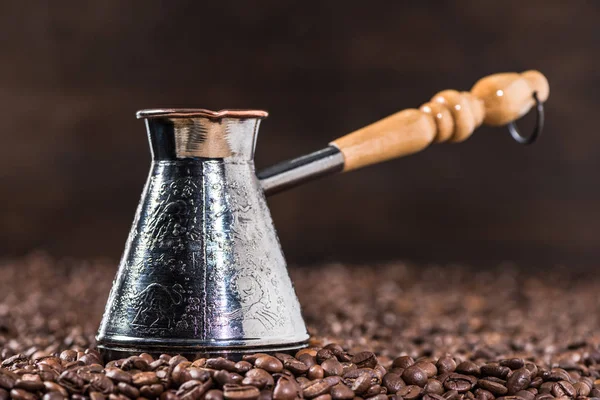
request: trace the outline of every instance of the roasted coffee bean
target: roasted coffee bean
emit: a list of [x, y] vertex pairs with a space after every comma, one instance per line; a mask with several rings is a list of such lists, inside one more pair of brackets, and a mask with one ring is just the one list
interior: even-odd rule
[[509, 367], [502, 366], [497, 363], [489, 363], [484, 365], [480, 368], [482, 376], [491, 376], [503, 379], [505, 379], [511, 371]]
[[296, 380], [298, 384], [302, 387], [310, 382], [311, 380], [306, 377], [297, 377]]
[[409, 385], [414, 385], [422, 387], [427, 383], [428, 377], [427, 373], [417, 365], [413, 365], [405, 369], [402, 375], [402, 379]]
[[321, 368], [323, 369], [325, 377], [326, 376], [330, 376], [334, 375], [341, 376], [343, 372], [343, 367], [341, 363], [335, 358], [331, 358], [326, 360], [321, 363]]
[[66, 388], [68, 392], [72, 394], [79, 393], [83, 393], [85, 381], [73, 370], [65, 370], [59, 377], [57, 381], [59, 384]]
[[381, 381], [382, 380], [384, 375], [388, 373], [387, 372], [385, 368], [382, 365], [378, 364], [373, 369], [373, 370], [377, 376], [377, 380], [378, 379], [380, 383]]
[[520, 397], [520, 400], [534, 400], [535, 398], [535, 394], [527, 390], [522, 390], [518, 392], [513, 396], [516, 396], [518, 400], [519, 400]]
[[324, 348], [320, 350], [319, 350], [316, 355], [316, 360], [320, 363], [321, 363], [325, 360], [331, 358], [336, 358], [334, 351], [330, 349]]
[[303, 395], [308, 398], [313, 398], [319, 396], [323, 394], [329, 393], [331, 386], [327, 382], [322, 379], [317, 379], [310, 382], [302, 387]]
[[361, 352], [354, 355], [350, 361], [354, 364], [359, 368], [375, 368], [378, 362], [375, 354], [371, 352]]
[[43, 365], [47, 365], [55, 371], [61, 373], [64, 369], [60, 358], [52, 356], [51, 356], [41, 359], [38, 363], [39, 366]]
[[387, 388], [389, 393], [395, 393], [402, 387], [406, 386], [406, 384], [398, 374], [392, 373], [387, 373], [382, 380], [382, 385]]
[[[527, 388], [531, 382], [531, 374], [529, 370], [525, 368], [521, 368], [513, 372], [513, 373], [508, 379], [506, 385], [508, 389], [508, 394], [513, 395], [519, 391]], [[519, 359], [512, 359], [515, 360], [521, 360]]]
[[551, 381], [570, 381], [570, 376], [566, 370], [559, 368], [553, 368], [549, 371], [544, 372], [542, 376], [544, 380]]
[[171, 357], [168, 361], [169, 366], [173, 366], [173, 367], [183, 362], [188, 362], [188, 359], [185, 357], [180, 355], [176, 355], [176, 356]]
[[476, 364], [474, 362], [468, 361], [464, 361], [457, 365], [455, 369], [456, 372], [462, 374], [469, 375], [480, 376], [481, 372], [480, 367]]
[[508, 393], [508, 388], [501, 383], [495, 382], [488, 378], [483, 378], [476, 381], [479, 387], [488, 391], [498, 396], [502, 396]]
[[[173, 390], [168, 390], [163, 392], [160, 397], [160, 400], [178, 400], [179, 398], [176, 394], [176, 390], [172, 389]], [[110, 400], [110, 396], [109, 395], [109, 400]]]
[[140, 391], [141, 396], [145, 397], [146, 398], [156, 398], [160, 396], [164, 390], [164, 386], [161, 384], [153, 384], [149, 385], [141, 386]]
[[58, 384], [54, 382], [45, 381], [44, 383], [45, 391], [48, 392], [58, 392], [64, 397], [68, 397], [68, 393], [63, 387]]
[[356, 365], [350, 362], [342, 362], [343, 372], [342, 376], [343, 375], [344, 375], [350, 371], [358, 369]]
[[468, 391], [474, 387], [478, 380], [475, 377], [456, 373], [451, 373], [448, 377], [443, 384], [446, 389], [451, 390], [455, 390], [461, 393]]
[[39, 398], [33, 393], [31, 393], [24, 389], [13, 388], [10, 392], [10, 395], [12, 399], [17, 400], [36, 400]]
[[332, 399], [337, 400], [350, 400], [354, 398], [355, 394], [352, 390], [345, 385], [340, 383], [332, 387], [330, 393]]
[[259, 388], [257, 389], [262, 389], [266, 387], [266, 383], [264, 380], [250, 377], [244, 377], [240, 384], [240, 385], [245, 386], [253, 386]]
[[[372, 397], [369, 397], [369, 400], [388, 400], [388, 397], [384, 394], [379, 394]], [[410, 398], [406, 397], [404, 398], [408, 399]]]
[[255, 353], [253, 354], [246, 354], [242, 356], [242, 360], [245, 361], [247, 361], [254, 365], [255, 362], [257, 358], [269, 354], [263, 353]]
[[539, 388], [539, 393], [543, 394], [551, 392], [555, 382], [553, 381], [547, 381], [549, 382], [544, 382]]
[[295, 375], [302, 375], [308, 372], [309, 368], [307, 365], [298, 360], [294, 358], [288, 358], [290, 359], [286, 359], [283, 363], [284, 368], [290, 371]]
[[[237, 384], [239, 385], [243, 381], [244, 377], [239, 374], [235, 373], [231, 373], [229, 374], [232, 385], [233, 384]], [[199, 380], [204, 381], [203, 379], [199, 379]]]
[[183, 361], [173, 366], [173, 364], [171, 365], [172, 369], [171, 378], [175, 384], [180, 385], [192, 379], [190, 373], [189, 368], [191, 364], [189, 361]]
[[296, 359], [305, 364], [309, 368], [315, 365], [317, 365], [317, 362], [316, 357], [310, 354], [306, 353], [305, 353], [298, 356], [297, 355]]
[[439, 359], [436, 364], [437, 369], [439, 374], [447, 373], [451, 373], [455, 371], [457, 366], [457, 365], [454, 359], [448, 356], [446, 356]]
[[231, 377], [230, 373], [225, 370], [219, 370], [214, 373], [213, 378], [218, 385], [222, 386], [229, 383], [234, 383], [231, 378]]
[[[187, 374], [188, 374], [190, 379], [197, 380], [204, 382], [210, 379], [211, 377], [211, 370], [195, 367], [191, 367], [187, 368]], [[160, 377], [157, 372], [157, 376], [160, 380]], [[234, 374], [233, 372], [230, 376]], [[241, 376], [240, 379], [241, 381]]]
[[403, 368], [405, 369], [413, 365], [415, 362], [413, 358], [409, 356], [402, 356], [397, 358], [393, 360], [392, 367], [395, 368]]
[[117, 388], [119, 392], [130, 398], [135, 398], [139, 397], [140, 394], [139, 389], [132, 385], [122, 382], [117, 383]]
[[134, 386], [140, 387], [142, 386], [155, 384], [160, 382], [160, 380], [157, 376], [155, 372], [154, 372], [148, 371], [150, 372], [141, 372], [133, 375], [132, 378], [132, 382]]
[[330, 343], [326, 345], [323, 348], [331, 350], [336, 356], [344, 352], [344, 350], [342, 346], [336, 343]]
[[446, 400], [442, 396], [437, 394], [431, 393], [427, 393], [421, 398], [424, 400]]
[[315, 400], [332, 400], [332, 398], [330, 394], [324, 394], [319, 396], [318, 396], [313, 399]]
[[272, 355], [275, 357], [283, 363], [285, 360], [294, 358], [295, 357], [287, 353], [286, 353], [277, 352]]
[[495, 395], [489, 391], [482, 388], [477, 388], [474, 393], [477, 400], [491, 400], [495, 399]]
[[78, 359], [78, 361], [79, 361], [86, 365], [96, 364], [100, 364], [101, 362], [101, 358], [95, 354], [89, 353], [91, 354], [85, 354]]
[[350, 371], [343, 376], [344, 379], [355, 379], [364, 374], [367, 374], [370, 378], [373, 383], [380, 383], [380, 380], [378, 375], [373, 369], [365, 368], [360, 368], [362, 369], [358, 369]]
[[99, 392], [103, 394], [109, 394], [113, 392], [115, 386], [113, 382], [109, 378], [104, 375], [100, 374], [96, 374], [91, 380], [89, 386], [89, 390], [92, 391]]
[[18, 376], [7, 370], [3, 368], [0, 368], [0, 388], [3, 388], [9, 390], [13, 388], [15, 383], [18, 378]]
[[[176, 393], [182, 399], [192, 399], [196, 400], [201, 398], [210, 388], [212, 385], [212, 381], [202, 382], [194, 380], [191, 380], [186, 382], [180, 386]], [[258, 389], [254, 388], [257, 392], [258, 392]], [[226, 385], [227, 387], [231, 385]]]
[[76, 361], [77, 359], [77, 352], [73, 350], [65, 350], [59, 354], [60, 359], [69, 362]]
[[150, 363], [149, 364], [149, 368], [151, 371], [155, 371], [158, 368], [164, 365], [168, 365], [168, 362], [164, 360], [159, 358], [160, 359], [155, 360]]
[[422, 370], [427, 374], [428, 378], [432, 378], [436, 376], [438, 371], [437, 372], [437, 367], [433, 363], [426, 361], [418, 361], [413, 365], [418, 367]]
[[338, 376], [329, 376], [322, 379], [326, 382], [331, 386], [333, 386], [341, 382], [342, 382], [342, 378]]
[[531, 387], [538, 388], [544, 383], [543, 378], [541, 377], [537, 377], [533, 379], [532, 380], [529, 386]]
[[271, 387], [275, 384], [273, 376], [266, 371], [258, 368], [254, 368], [246, 373], [245, 377], [254, 379], [259, 381], [263, 383], [261, 389], [265, 387]]
[[519, 358], [512, 358], [508, 359], [504, 359], [499, 362], [499, 365], [507, 367], [511, 369], [512, 370], [517, 370], [524, 367], [525, 363], [523, 359]]
[[54, 381], [58, 378], [59, 374], [59, 373], [49, 366], [45, 364], [37, 364], [38, 369], [37, 373], [43, 382], [44, 381]]
[[306, 354], [316, 357], [317, 351], [321, 349], [319, 348], [311, 347], [307, 347], [296, 352], [294, 356], [298, 360], [300, 356]]
[[105, 371], [106, 376], [111, 379], [117, 382], [131, 383], [132, 381], [132, 376], [124, 371], [118, 368], [107, 368]]
[[532, 379], [533, 379], [537, 376], [538, 372], [538, 369], [536, 364], [529, 362], [525, 362], [525, 364], [524, 368], [525, 368], [530, 371]]
[[217, 389], [212, 389], [205, 393], [205, 400], [222, 400], [224, 399], [222, 391]]
[[104, 400], [106, 399], [106, 395], [103, 394], [99, 392], [98, 392], [93, 391], [89, 393], [89, 396], [90, 400]]
[[225, 370], [229, 372], [236, 372], [235, 362], [222, 357], [212, 358], [207, 359], [205, 363], [205, 367], [208, 368], [218, 370]]
[[422, 391], [421, 387], [414, 385], [409, 385], [400, 389], [396, 394], [400, 396], [404, 399], [416, 399], [420, 397], [422, 393]]
[[576, 395], [576, 391], [572, 384], [570, 382], [566, 381], [562, 381], [556, 382], [553, 386], [551, 392], [554, 396], [558, 397], [563, 396], [573, 397]]
[[[15, 381], [14, 387], [17, 388], [26, 390], [30, 392], [34, 392], [36, 391], [43, 390], [45, 387], [41, 379], [37, 375], [33, 375], [25, 374], [22, 378]], [[38, 379], [32, 379], [36, 377]]]
[[294, 379], [286, 376], [281, 376], [278, 380], [273, 391], [273, 396], [272, 396], [274, 400], [293, 400], [301, 397], [302, 393], [302, 389], [300, 387], [295, 381]]
[[273, 394], [271, 390], [269, 390], [265, 389], [265, 390], [260, 391], [259, 395], [258, 400], [273, 400]]
[[573, 385], [573, 386], [576, 392], [577, 396], [584, 396], [584, 397], [589, 395], [591, 390], [590, 386], [583, 382], [578, 382]]
[[424, 388], [424, 393], [427, 393], [440, 395], [444, 393], [444, 388], [443, 383], [436, 379], [429, 379], [425, 385]]
[[252, 364], [246, 361], [240, 361], [234, 364], [235, 370], [236, 372], [240, 374], [244, 374], [248, 371], [253, 368]]
[[126, 370], [136, 370], [145, 371], [149, 369], [149, 365], [147, 361], [143, 358], [138, 356], [131, 356], [125, 360], [121, 366], [121, 369]]
[[1, 362], [0, 365], [3, 368], [14, 368], [20, 365], [27, 365], [29, 362], [29, 357], [28, 357], [24, 354], [17, 354], [15, 355], [10, 357]]
[[350, 381], [350, 388], [357, 394], [361, 395], [369, 389], [371, 385], [372, 381], [371, 377], [368, 373], [364, 372], [355, 378], [346, 378], [346, 380]]
[[314, 365], [308, 369], [307, 377], [311, 380], [313, 380], [322, 379], [325, 375], [324, 369], [319, 365]]
[[[108, 397], [109, 400], [130, 400], [128, 397], [122, 394], [113, 394], [115, 393], [111, 394]], [[173, 396], [176, 398], [177, 398], [177, 396]], [[170, 399], [173, 399], [171, 396]]]
[[363, 397], [368, 398], [375, 396], [381, 393], [382, 392], [382, 388], [380, 385], [376, 384], [375, 385], [371, 385], [362, 395]]
[[447, 400], [456, 400], [460, 398], [460, 394], [455, 390], [450, 390], [441, 395]]

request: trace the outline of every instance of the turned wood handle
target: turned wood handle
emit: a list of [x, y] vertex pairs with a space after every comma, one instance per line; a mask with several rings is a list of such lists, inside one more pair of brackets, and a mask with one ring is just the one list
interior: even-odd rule
[[344, 157], [344, 172], [369, 165], [418, 152], [434, 142], [460, 142], [466, 140], [481, 123], [492, 126], [504, 125], [525, 115], [535, 103], [532, 93], [536, 92], [540, 102], [546, 101], [549, 95], [549, 87], [547, 79], [539, 71], [531, 70], [520, 73], [501, 73], [488, 76], [479, 80], [472, 88], [470, 92], [461, 92], [454, 90], [445, 90], [434, 95], [430, 101], [424, 104], [418, 109], [409, 109], [401, 111], [335, 140], [330, 143], [341, 151]]

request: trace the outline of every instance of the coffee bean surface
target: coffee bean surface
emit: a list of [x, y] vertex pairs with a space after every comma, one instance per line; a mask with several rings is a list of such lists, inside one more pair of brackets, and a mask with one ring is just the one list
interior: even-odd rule
[[509, 266], [479, 270], [459, 266], [423, 267], [396, 264], [374, 267], [331, 265], [313, 269], [290, 269], [312, 338], [309, 347], [292, 354], [247, 354], [241, 361], [222, 358], [188, 358], [175, 354], [138, 354], [105, 363], [94, 347], [94, 338], [114, 273], [114, 265], [98, 262], [55, 261], [40, 254], [0, 264], [0, 399], [56, 400], [67, 398], [86, 400], [152, 399], [257, 400], [293, 400], [299, 398], [322, 400], [393, 400], [416, 399], [439, 400], [494, 399], [531, 400], [600, 398], [600, 320], [595, 311], [600, 305], [600, 278], [594, 274], [582, 276], [555, 267], [540, 272]]

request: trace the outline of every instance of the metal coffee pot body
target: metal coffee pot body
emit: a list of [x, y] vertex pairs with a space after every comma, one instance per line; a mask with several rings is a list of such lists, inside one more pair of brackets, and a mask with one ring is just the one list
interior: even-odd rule
[[[200, 109], [161, 109], [140, 111], [137, 117], [145, 119], [152, 153], [152, 165], [97, 336], [98, 346], [109, 358], [140, 352], [203, 355], [292, 350], [307, 346], [308, 334], [264, 196], [331, 173], [351, 170], [421, 151], [433, 143], [465, 141], [482, 123], [493, 126], [508, 125], [513, 138], [523, 144], [531, 143], [541, 131], [543, 124], [543, 103], [549, 96], [548, 81], [539, 71], [494, 74], [478, 81], [469, 92], [441, 91], [419, 108], [401, 111], [335, 140], [322, 150], [274, 166], [256, 175], [253, 159], [259, 122], [268, 115], [265, 111], [245, 110], [216, 112]], [[514, 122], [535, 106], [538, 116], [534, 134], [527, 138], [521, 136]]]
[[152, 165], [109, 299], [97, 339], [102, 350], [115, 353], [140, 351], [157, 352], [202, 353], [240, 352], [261, 349], [280, 351], [301, 346], [309, 338], [261, 186], [255, 173], [253, 158], [257, 131], [262, 114], [258, 112], [239, 116], [234, 113], [226, 118], [215, 118], [210, 114], [185, 117], [146, 115], [148, 134], [153, 156]]

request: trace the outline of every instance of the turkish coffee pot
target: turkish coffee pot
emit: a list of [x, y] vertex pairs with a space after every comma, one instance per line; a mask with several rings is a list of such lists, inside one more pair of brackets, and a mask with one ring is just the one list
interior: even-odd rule
[[[250, 352], [290, 351], [307, 346], [309, 337], [265, 197], [315, 178], [338, 172], [345, 172], [417, 152], [433, 143], [465, 141], [481, 123], [493, 126], [508, 125], [514, 139], [526, 145], [536, 139], [543, 125], [543, 103], [549, 96], [548, 81], [539, 71], [491, 75], [478, 81], [470, 91], [444, 90], [417, 109], [404, 110], [333, 141], [322, 150], [276, 165], [256, 175], [253, 159], [259, 124], [268, 112], [256, 110], [152, 109], [138, 111], [137, 117], [145, 120], [152, 156], [150, 171], [109, 297], [97, 337], [98, 347], [108, 359], [142, 352], [155, 353], [169, 352], [195, 356], [217, 355], [236, 356]], [[536, 106], [537, 122], [533, 135], [526, 137], [520, 135], [514, 122]]]

